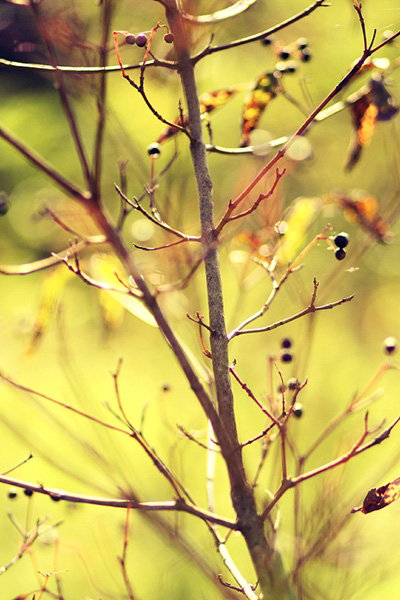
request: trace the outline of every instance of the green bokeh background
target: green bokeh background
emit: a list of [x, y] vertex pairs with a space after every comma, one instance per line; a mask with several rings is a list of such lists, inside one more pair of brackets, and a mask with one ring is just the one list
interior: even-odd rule
[[[377, 198], [394, 234], [389, 245], [379, 245], [357, 225], [349, 224], [339, 209], [317, 211], [304, 237], [304, 246], [330, 222], [334, 231], [348, 230], [351, 240], [346, 260], [338, 264], [325, 243], [315, 246], [305, 258], [303, 268], [291, 276], [261, 323], [269, 324], [302, 310], [310, 300], [314, 276], [320, 283], [318, 303], [325, 304], [355, 293], [352, 303], [296, 321], [269, 333], [238, 337], [230, 346], [239, 373], [259, 399], [275, 392], [280, 380], [275, 372], [271, 390], [267, 359], [279, 351], [281, 338], [288, 335], [294, 342], [294, 362], [280, 367], [285, 380], [295, 376], [309, 381], [300, 398], [305, 410], [302, 419], [291, 424], [291, 432], [300, 452], [305, 451], [328, 422], [368, 385], [384, 360], [383, 341], [388, 335], [399, 336], [400, 263], [397, 220], [400, 172], [398, 119], [378, 124], [375, 136], [350, 175], [343, 169], [352, 133], [350, 115], [344, 111], [314, 127], [308, 136], [313, 146], [313, 158], [296, 165], [287, 161], [288, 174], [280, 184], [279, 199], [285, 209], [299, 197], [321, 198], [332, 190], [364, 189]], [[43, 334], [29, 353], [32, 335], [50, 273], [42, 272], [27, 276], [0, 278], [0, 371], [18, 382], [119, 426], [113, 376], [120, 358], [123, 362], [119, 379], [121, 399], [130, 418], [187, 486], [199, 505], [206, 507], [206, 452], [179, 434], [175, 423], [205, 434], [206, 422], [168, 347], [154, 328], [112, 305], [113, 326], [104, 322], [104, 296], [70, 275], [55, 296]], [[7, 470], [33, 452], [36, 457], [11, 474], [18, 478], [82, 494], [118, 497], [133, 488], [144, 501], [172, 499], [172, 491], [134, 441], [1, 382], [0, 411], [1, 471]], [[125, 513], [121, 510], [53, 502], [46, 497], [8, 499], [6, 486], [0, 488], [0, 565], [7, 564], [18, 552], [22, 537], [7, 515], [11, 512], [23, 528], [33, 529], [37, 520], [47, 518], [49, 529], [26, 555], [0, 577], [0, 598], [10, 599], [40, 588], [37, 573], [67, 569], [61, 576], [64, 598], [124, 598], [125, 590], [118, 559], [122, 552]], [[343, 599], [394, 597], [400, 583], [397, 541], [400, 530], [400, 505], [366, 516], [353, 514], [330, 548], [305, 568], [304, 579], [311, 598]], [[225, 578], [229, 579], [205, 525], [186, 515], [164, 517], [169, 535], [156, 520], [132, 513], [128, 558], [129, 573], [137, 598], [221, 598], [220, 587], [199, 570], [176, 540], [177, 531]], [[67, 247], [70, 236], [49, 219], [38, 216], [43, 201], [67, 211], [64, 195], [1, 140], [0, 187], [10, 196], [11, 210], [0, 220], [0, 263], [17, 264], [39, 259]], [[52, 78], [3, 67], [0, 72], [0, 123], [77, 184], [83, 186], [80, 168]], [[362, 38], [357, 15], [350, 1], [336, 0], [276, 35], [287, 45], [303, 35], [308, 38], [314, 59], [284, 80], [287, 90], [310, 111], [328, 94], [362, 52]], [[147, 110], [141, 98], [116, 71], [108, 79], [109, 118], [103, 155], [103, 198], [111, 214], [117, 216], [120, 203], [113, 186], [119, 182], [118, 161], [126, 161], [129, 196], [140, 196], [151, 175], [146, 147], [156, 139], [164, 126]], [[341, 468], [303, 485], [304, 536], [311, 539], [324, 526], [331, 532], [369, 490], [399, 476], [399, 433], [395, 428], [389, 440]], [[232, 263], [232, 250], [238, 249], [238, 225], [226, 228], [221, 253], [228, 330], [261, 307], [271, 290], [270, 281], [250, 260], [246, 265]], [[272, 49], [254, 43], [209, 56], [197, 65], [199, 93], [249, 82], [275, 65]], [[176, 144], [180, 155], [157, 189], [157, 203], [169, 223], [193, 235], [199, 232], [194, 184], [187, 142], [182, 136]], [[304, 9], [307, 2], [259, 0], [251, 9], [226, 24], [192, 31], [194, 47], [201, 50], [214, 34], [213, 45], [260, 32]], [[201, 268], [187, 289], [163, 295], [161, 301], [179, 336], [201, 364], [211, 367], [200, 348], [197, 328], [185, 315], [208, 314]], [[230, 200], [264, 166], [266, 158], [209, 155], [218, 218]], [[91, 153], [96, 123], [95, 78], [89, 75], [65, 77], [87, 150]], [[143, 271], [171, 284], [187, 273], [193, 248], [179, 247], [154, 254], [134, 252]], [[182, 94], [177, 74], [148, 68], [145, 79], [147, 94], [161, 115], [174, 120]], [[165, 19], [158, 2], [117, 2], [112, 27], [138, 33]], [[363, 430], [363, 412], [351, 416], [312, 457], [307, 467], [313, 468], [349, 449]], [[214, 143], [233, 148], [239, 143], [242, 94], [211, 116]], [[393, 369], [373, 388], [381, 394], [370, 410], [370, 424], [389, 423], [398, 415], [399, 374]], [[400, 28], [400, 14], [396, 0], [366, 1], [363, 7], [367, 33], [380, 41], [385, 30]], [[275, 138], [293, 133], [303, 120], [300, 111], [280, 96], [268, 108], [260, 124]], [[234, 383], [240, 439], [248, 439], [266, 426], [259, 410]], [[281, 524], [277, 540], [289, 570], [293, 559], [293, 493], [289, 491], [279, 504]], [[280, 465], [278, 449], [272, 449], [259, 481], [260, 503], [279, 486]], [[217, 460], [215, 483], [216, 511], [232, 519], [225, 469]], [[86, 26], [85, 41], [98, 41], [99, 7], [86, 3], [75, 10]], [[254, 582], [254, 574], [241, 539], [232, 535], [228, 546], [245, 577]], [[73, 24], [71, 4], [60, 0], [42, 10]], [[261, 448], [255, 443], [244, 452], [250, 479], [254, 476]], [[59, 46], [60, 61], [77, 66], [84, 59], [78, 50]], [[201, 1], [186, 8], [200, 14], [226, 7], [230, 3]], [[138, 215], [130, 215], [126, 225], [126, 241], [130, 244], [142, 224]], [[135, 47], [121, 49], [124, 63], [140, 62], [144, 51]], [[174, 151], [174, 142], [166, 143], [156, 169], [166, 166]], [[388, 89], [399, 99], [399, 73], [393, 68]], [[399, 49], [394, 45], [379, 51], [395, 65]], [[341, 100], [368, 80], [364, 76], [336, 98]], [[158, 57], [167, 53], [161, 34], [154, 44]], [[257, 232], [262, 221], [253, 215], [244, 226]], [[146, 244], [165, 244], [165, 238], [156, 231]], [[116, 64], [115, 53], [110, 53], [110, 64]], [[69, 223], [71, 212], [62, 212]]]

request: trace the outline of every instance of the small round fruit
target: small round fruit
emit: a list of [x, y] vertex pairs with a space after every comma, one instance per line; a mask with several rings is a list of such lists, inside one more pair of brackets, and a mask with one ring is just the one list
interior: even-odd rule
[[59, 502], [61, 499], [60, 495], [58, 493], [54, 492], [54, 493], [49, 494], [50, 499], [55, 502]]
[[148, 39], [146, 35], [142, 33], [136, 37], [136, 44], [138, 47], [142, 47], [146, 46]]
[[341, 232], [335, 236], [334, 240], [333, 240], [335, 245], [339, 248], [344, 248], [348, 245], [349, 241], [349, 237], [347, 233], [343, 232]]
[[392, 354], [396, 351], [397, 347], [397, 339], [392, 336], [388, 336], [384, 341], [384, 349], [386, 353], [386, 354], [390, 355]]
[[283, 338], [281, 342], [281, 348], [286, 349], [288, 349], [292, 347], [292, 343], [293, 343], [291, 339], [289, 338]]
[[338, 261], [342, 261], [346, 256], [346, 251], [342, 248], [337, 248], [335, 252], [335, 257]]
[[29, 489], [24, 489], [24, 495], [28, 497], [31, 497], [33, 494], [34, 493], [33, 490]]
[[171, 33], [169, 32], [164, 35], [164, 41], [169, 44], [173, 43], [174, 39], [174, 35]]
[[307, 48], [308, 46], [308, 42], [307, 38], [303, 37], [301, 37], [296, 41], [296, 45], [298, 49], [303, 50]]
[[275, 65], [275, 69], [281, 73], [295, 73], [297, 70], [297, 66], [295, 61], [291, 60], [286, 62], [284, 61], [280, 61]]
[[152, 144], [147, 147], [147, 151], [148, 155], [152, 157], [157, 158], [159, 157], [161, 153], [161, 149], [159, 144], [155, 143]]
[[292, 49], [291, 50], [290, 46], [287, 46], [283, 48], [279, 51], [278, 55], [280, 59], [284, 60], [284, 61], [289, 59], [290, 58]]
[[9, 499], [14, 500], [17, 496], [17, 489], [13, 487], [10, 487], [7, 495]]
[[261, 44], [265, 46], [269, 46], [273, 43], [273, 39], [271, 37], [267, 36], [261, 39]]
[[275, 67], [275, 71], [274, 73], [275, 77], [279, 77], [282, 73], [285, 73], [287, 69], [287, 65], [285, 61], [280, 61], [276, 63]]
[[304, 411], [303, 406], [301, 403], [296, 403], [293, 408], [293, 415], [297, 418], [301, 418], [302, 416]]
[[127, 34], [125, 37], [125, 39], [126, 43], [130, 45], [134, 45], [136, 42], [136, 36], [132, 34]]
[[310, 61], [312, 57], [312, 53], [310, 49], [308, 48], [303, 48], [305, 49], [301, 50], [300, 56], [300, 60], [303, 62], [308, 62]]
[[288, 389], [291, 390], [291, 391], [300, 389], [300, 382], [298, 378], [292, 378], [288, 380], [287, 385]]
[[288, 352], [286, 352], [281, 355], [281, 361], [284, 363], [289, 363], [293, 360], [293, 356], [292, 353]]

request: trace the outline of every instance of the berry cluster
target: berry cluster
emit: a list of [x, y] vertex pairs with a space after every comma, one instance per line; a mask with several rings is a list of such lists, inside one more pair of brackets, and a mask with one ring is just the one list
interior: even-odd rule
[[[128, 32], [125, 36], [125, 40], [127, 44], [132, 45], [136, 45], [141, 48], [146, 47], [148, 41], [148, 37], [146, 33], [141, 33], [136, 36]], [[174, 35], [169, 32], [164, 35], [164, 41], [169, 44], [173, 43], [174, 39]]]
[[281, 342], [281, 348], [283, 351], [280, 357], [282, 362], [284, 363], [288, 363], [292, 362], [293, 358], [293, 354], [290, 350], [292, 346], [292, 340], [289, 338], [284, 338]]
[[280, 41], [276, 42], [270, 37], [266, 37], [261, 40], [262, 45], [267, 46], [273, 45], [274, 52], [279, 60], [275, 67], [276, 71], [283, 73], [294, 73], [297, 69], [297, 65], [295, 60], [289, 60], [292, 59], [300, 60], [302, 62], [309, 62], [312, 57], [312, 53], [308, 45], [308, 41], [305, 37], [300, 38], [291, 44], [289, 45], [285, 45]]
[[[8, 499], [13, 500], [15, 500], [18, 496], [18, 492], [17, 488], [13, 487], [10, 487], [7, 494]], [[32, 490], [28, 489], [24, 489], [23, 492], [25, 496], [30, 497], [32, 496], [34, 492]]]
[[343, 232], [336, 235], [333, 241], [334, 243], [337, 247], [335, 251], [335, 258], [340, 261], [344, 259], [346, 257], [346, 253], [345, 249], [347, 246], [349, 242], [349, 237], [347, 233]]

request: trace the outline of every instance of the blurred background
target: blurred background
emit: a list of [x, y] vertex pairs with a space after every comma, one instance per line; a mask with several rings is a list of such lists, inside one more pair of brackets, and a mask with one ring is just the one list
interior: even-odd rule
[[[328, 425], [359, 393], [365, 401], [371, 428], [393, 420], [399, 414], [397, 357], [384, 354], [384, 339], [400, 336], [400, 267], [399, 244], [400, 134], [396, 111], [369, 128], [369, 141], [351, 171], [345, 168], [355, 137], [355, 111], [343, 104], [352, 93], [364, 97], [373, 76], [380, 84], [382, 110], [400, 102], [397, 40], [373, 55], [382, 62], [365, 71], [333, 99], [337, 112], [315, 124], [279, 167], [287, 169], [274, 195], [251, 216], [228, 225], [222, 234], [221, 257], [228, 332], [264, 306], [273, 286], [264, 266], [277, 254], [277, 276], [329, 224], [328, 237], [346, 231], [350, 240], [344, 261], [335, 260], [333, 244], [320, 240], [300, 261], [303, 267], [289, 277], [256, 327], [273, 324], [306, 308], [310, 301], [315, 277], [319, 283], [317, 306], [355, 294], [352, 302], [299, 319], [268, 332], [235, 337], [229, 348], [239, 375], [262, 403], [281, 401], [279, 367], [284, 383], [293, 378], [309, 382], [299, 395], [302, 417], [290, 421], [289, 434], [295, 457], [305, 455]], [[126, 414], [203, 507], [207, 506], [206, 484], [207, 452], [180, 433], [177, 422], [206, 444], [207, 424], [166, 343], [134, 302], [124, 308], [119, 297], [86, 285], [62, 266], [22, 276], [0, 275], [0, 371], [15, 382], [120, 426], [113, 374], [123, 360], [117, 383]], [[243, 106], [250, 89], [263, 73], [275, 73], [282, 89], [267, 105], [250, 142], [264, 147], [255, 154], [208, 153], [214, 189], [216, 219], [273, 155], [264, 143], [292, 135], [362, 54], [363, 38], [358, 17], [351, 0], [338, 0], [275, 34], [267, 43], [259, 41], [215, 53], [201, 60], [196, 67], [199, 94], [240, 87], [230, 100], [210, 114], [204, 136], [210, 144], [228, 149], [240, 147]], [[395, 541], [400, 531], [400, 503], [369, 515], [349, 514], [370, 489], [399, 477], [399, 432], [395, 428], [388, 440], [340, 468], [305, 483], [297, 497], [297, 522], [294, 491], [283, 497], [273, 518], [281, 519], [277, 539], [289, 573], [296, 569], [296, 547], [302, 549], [301, 579], [304, 598], [371, 600], [396, 594], [399, 584], [399, 560]], [[0, 2], [0, 125], [79, 187], [86, 185], [54, 77], [50, 72], [21, 68], [6, 61], [50, 64], [39, 30], [43, 26], [53, 43], [59, 66], [98, 66], [103, 2], [82, 4], [67, 0], [41, 1], [39, 22], [25, 2]], [[76, 493], [116, 498], [134, 494], [143, 501], [170, 500], [174, 492], [131, 438], [101, 427], [39, 397], [1, 382], [0, 419], [3, 473], [33, 453], [34, 457], [9, 475]], [[124, 510], [68, 504], [14, 491], [0, 487], [0, 565], [8, 565], [18, 553], [24, 534], [42, 520], [41, 535], [29, 551], [0, 576], [2, 598], [29, 598], [41, 588], [44, 573], [61, 570], [62, 593], [52, 577], [47, 587], [55, 598], [128, 598], [118, 559], [123, 550]], [[187, 137], [177, 134], [161, 144], [160, 158], [152, 161], [146, 150], [166, 129], [117, 69], [107, 75], [107, 119], [102, 155], [101, 189], [103, 202], [116, 221], [122, 204], [113, 184], [125, 186], [128, 199], [140, 198], [146, 208], [153, 175], [161, 175], [154, 196], [160, 214], [172, 227], [191, 235], [200, 235], [195, 187]], [[0, 140], [0, 266], [31, 263], [66, 249], [77, 237], [97, 233], [87, 214], [4, 140]], [[132, 514], [127, 566], [136, 598], [219, 598], [232, 593], [215, 581], [217, 572], [228, 578], [206, 526], [192, 517]], [[133, 210], [126, 217], [123, 234], [143, 272], [160, 291], [161, 304], [205, 382], [211, 365], [202, 352], [197, 327], [186, 315], [207, 314], [203, 268], [198, 268], [185, 287], [177, 285], [188, 275], [200, 254], [194, 243], [148, 253], [132, 246], [162, 247], [175, 239]], [[187, 25], [194, 52], [264, 31], [306, 9], [306, 2], [257, 0], [245, 13], [216, 25]], [[63, 80], [90, 161], [94, 152], [100, 75], [89, 72], [63, 72]], [[184, 99], [176, 71], [150, 67], [145, 69], [145, 91], [155, 110], [170, 122], [177, 118]], [[347, 451], [362, 434], [365, 409], [346, 417], [307, 459], [306, 469], [314, 468]], [[166, 20], [160, 3], [112, 2], [111, 30], [144, 33]], [[400, 28], [399, 3], [364, 1], [363, 10], [367, 35], [378, 43]], [[234, 384], [240, 440], [247, 441], [268, 426], [256, 405]], [[257, 497], [261, 507], [280, 485], [280, 450], [272, 444], [257, 481]], [[104, 247], [82, 253], [81, 267], [96, 279], [110, 282], [120, 267]], [[224, 466], [217, 460], [214, 485], [216, 513], [233, 518]], [[256, 582], [243, 542], [232, 534], [228, 547], [247, 580]], [[184, 1], [187, 13], [205, 14], [228, 7], [233, 1]], [[260, 440], [243, 450], [250, 481], [255, 478], [263, 446]], [[123, 64], [139, 64], [145, 51], [118, 36]], [[151, 49], [157, 58], [173, 59], [173, 48], [163, 41], [164, 29], [156, 33]], [[263, 180], [249, 197], [247, 207], [272, 186], [274, 173]], [[282, 339], [291, 339], [293, 360], [284, 364], [280, 357]], [[107, 45], [108, 65], [118, 65], [111, 34]], [[374, 379], [388, 359], [395, 368]], [[306, 37], [307, 58], [300, 54], [298, 40]], [[275, 226], [285, 221], [288, 233], [280, 237]], [[289, 474], [295, 474], [296, 460], [289, 457]], [[283, 50], [287, 47], [291, 54], [281, 67]], [[138, 83], [138, 68], [128, 73]]]

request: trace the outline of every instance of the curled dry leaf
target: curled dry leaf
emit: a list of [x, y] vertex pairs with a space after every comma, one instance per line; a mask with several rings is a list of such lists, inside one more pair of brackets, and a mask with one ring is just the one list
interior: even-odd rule
[[372, 488], [367, 494], [361, 507], [353, 509], [352, 512], [361, 512], [365, 514], [381, 509], [392, 503], [400, 497], [400, 477], [395, 480], [378, 488]]
[[376, 121], [386, 121], [395, 117], [399, 110], [392, 97], [386, 88], [384, 80], [381, 75], [375, 75], [370, 80], [368, 84], [349, 98], [348, 102], [353, 124], [355, 130], [354, 139], [351, 145], [348, 158], [345, 166], [347, 170], [350, 170], [356, 165], [360, 158], [362, 149], [368, 145], [375, 130]]
[[356, 189], [345, 193], [335, 192], [328, 195], [325, 201], [329, 203], [333, 200], [337, 204], [343, 209], [343, 213], [346, 219], [351, 223], [359, 225], [373, 236], [379, 243], [385, 243], [389, 241], [391, 237], [389, 226], [379, 214], [379, 202], [373, 195], [363, 190]]
[[242, 134], [241, 147], [249, 146], [250, 140], [250, 134], [257, 126], [262, 115], [270, 101], [280, 93], [280, 87], [278, 78], [272, 73], [267, 72], [262, 75], [255, 81], [249, 94], [246, 98], [243, 111], [242, 124]]
[[[200, 112], [203, 117], [222, 105], [235, 94], [243, 89], [241, 86], [237, 86], [230, 88], [224, 89], [202, 94], [199, 98], [200, 106]], [[179, 130], [177, 128], [170, 126], [163, 130], [156, 143], [160, 144], [177, 134]], [[174, 123], [183, 127], [187, 126], [188, 122], [187, 115], [182, 115], [175, 119]]]

